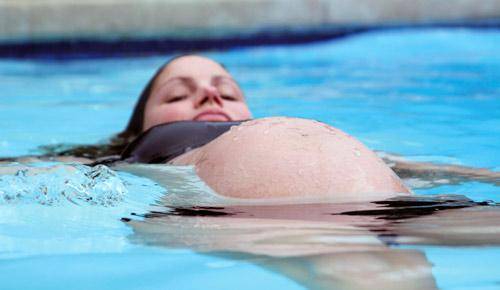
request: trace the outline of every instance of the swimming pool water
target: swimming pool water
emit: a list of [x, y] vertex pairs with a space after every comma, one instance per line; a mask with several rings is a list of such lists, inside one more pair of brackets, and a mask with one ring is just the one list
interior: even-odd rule
[[[355, 136], [373, 149], [402, 155], [411, 160], [449, 163], [500, 170], [500, 33], [494, 30], [441, 29], [421, 29], [372, 32], [340, 40], [303, 45], [250, 48], [203, 53], [224, 63], [243, 87], [255, 117], [283, 115], [316, 119], [337, 127]], [[198, 254], [188, 249], [169, 249], [132, 243], [128, 238], [132, 230], [118, 219], [134, 212], [143, 212], [165, 192], [149, 181], [122, 174], [128, 190], [124, 201], [112, 207], [66, 204], [50, 207], [34, 203], [10, 204], [0, 203], [0, 289], [66, 289], [70, 284], [72, 289], [201, 289], [255, 289], [259, 288], [303, 289], [298, 283], [246, 261]], [[150, 76], [171, 55], [127, 58], [53, 61], [31, 60], [0, 60], [0, 156], [17, 156], [40, 153], [40, 145], [65, 143], [78, 144], [99, 142], [124, 128], [137, 97]], [[440, 289], [498, 289], [500, 273], [498, 248], [418, 247], [425, 251]], [[500, 200], [500, 187], [477, 182], [416, 190], [423, 194], [459, 193], [475, 200]]]

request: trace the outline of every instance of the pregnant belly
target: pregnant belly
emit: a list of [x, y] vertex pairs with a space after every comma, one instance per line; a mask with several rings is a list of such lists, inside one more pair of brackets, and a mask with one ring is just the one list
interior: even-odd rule
[[371, 151], [353, 137], [337, 129], [322, 123], [310, 120], [279, 117], [251, 120], [231, 129], [231, 130], [204, 146], [174, 159], [171, 163], [175, 165], [194, 165], [197, 173], [214, 191], [225, 196], [241, 198], [269, 198], [292, 197], [327, 198], [333, 202], [350, 202], [383, 199], [403, 194], [409, 194], [409, 190], [404, 186], [399, 178]]

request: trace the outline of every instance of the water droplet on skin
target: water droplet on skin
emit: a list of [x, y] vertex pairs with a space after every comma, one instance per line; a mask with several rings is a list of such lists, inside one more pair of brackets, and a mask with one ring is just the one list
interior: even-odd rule
[[233, 141], [237, 141], [238, 139], [238, 137], [233, 137], [232, 139]]
[[357, 156], [361, 156], [361, 152], [357, 149], [354, 149], [354, 154]]

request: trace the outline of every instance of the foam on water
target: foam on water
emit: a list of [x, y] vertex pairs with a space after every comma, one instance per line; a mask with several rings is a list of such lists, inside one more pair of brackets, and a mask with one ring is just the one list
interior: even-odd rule
[[[92, 167], [76, 164], [70, 165], [57, 165], [46, 167], [23, 166], [12, 175], [0, 175], [0, 204], [16, 204], [23, 203], [25, 204], [36, 203], [44, 205], [63, 205], [68, 202], [81, 205], [115, 206], [124, 200], [124, 197], [127, 193], [127, 189], [124, 183], [114, 171], [103, 165]], [[11, 165], [3, 168], [14, 167]]]

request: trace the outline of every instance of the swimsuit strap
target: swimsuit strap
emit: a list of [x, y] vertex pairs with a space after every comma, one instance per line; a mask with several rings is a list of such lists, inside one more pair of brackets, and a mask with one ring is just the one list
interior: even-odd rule
[[140, 135], [124, 149], [121, 155], [121, 160], [130, 163], [164, 163], [193, 149], [203, 146], [227, 131], [233, 126], [240, 125], [243, 121], [223, 122], [189, 121], [178, 121], [155, 126]]

